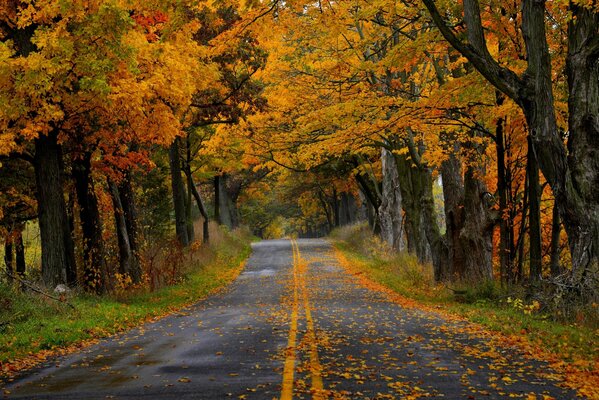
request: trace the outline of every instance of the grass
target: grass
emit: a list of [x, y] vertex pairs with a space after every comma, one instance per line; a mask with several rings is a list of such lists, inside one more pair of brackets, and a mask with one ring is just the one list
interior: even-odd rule
[[373, 237], [363, 226], [345, 228], [332, 234], [336, 248], [344, 255], [354, 268], [365, 275], [370, 279], [407, 298], [415, 300], [424, 305], [442, 309], [465, 318], [470, 321], [509, 336], [513, 335], [523, 337], [531, 344], [547, 352], [557, 355], [565, 362], [582, 362], [592, 366], [599, 356], [597, 341], [599, 331], [596, 327], [553, 320], [550, 316], [538, 311], [534, 305], [530, 305], [523, 301], [512, 301], [519, 295], [507, 292], [491, 282], [475, 287], [459, 287], [466, 292], [458, 302], [451, 289], [443, 285], [435, 284], [431, 265], [420, 265], [416, 258], [404, 253], [391, 255], [378, 238]]
[[209, 247], [203, 247], [195, 251], [203, 254], [188, 254], [185, 272], [177, 284], [163, 287], [155, 291], [140, 288], [132, 292], [128, 291], [100, 297], [81, 293], [73, 295], [68, 299], [74, 308], [31, 293], [23, 293], [6, 285], [0, 286], [0, 364], [4, 373], [9, 374], [11, 370], [24, 368], [49, 355], [59, 353], [68, 346], [76, 346], [83, 342], [113, 334], [135, 326], [154, 317], [162, 316], [199, 300], [232, 281], [240, 271], [243, 262], [251, 252], [250, 244], [251, 238], [248, 233], [221, 233], [221, 237], [213, 241]]

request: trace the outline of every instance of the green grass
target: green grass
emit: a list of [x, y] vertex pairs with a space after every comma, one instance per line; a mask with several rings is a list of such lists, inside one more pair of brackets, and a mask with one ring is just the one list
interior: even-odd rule
[[[456, 287], [467, 292], [458, 302], [451, 289], [446, 286], [435, 284], [431, 265], [420, 265], [416, 258], [405, 253], [393, 255], [379, 249], [380, 244], [378, 239], [367, 236], [358, 228], [351, 232], [338, 232], [333, 235], [334, 244], [357, 270], [361, 271], [370, 279], [394, 291], [407, 298], [415, 300], [424, 305], [437, 307], [466, 318], [487, 328], [508, 335], [524, 336], [530, 343], [558, 356], [566, 362], [581, 360], [591, 362], [599, 358], [599, 351], [596, 345], [599, 332], [595, 327], [553, 320], [549, 315], [533, 311], [529, 313], [519, 306], [507, 301], [510, 294], [492, 282], [475, 287]], [[512, 298], [518, 295], [511, 292]]]
[[109, 335], [137, 325], [150, 318], [163, 315], [203, 298], [217, 289], [226, 285], [235, 277], [240, 265], [250, 254], [250, 235], [226, 234], [218, 244], [212, 245], [203, 261], [195, 261], [185, 267], [187, 271], [180, 283], [162, 288], [153, 292], [139, 290], [131, 294], [101, 297], [83, 294], [75, 295], [68, 300], [75, 308], [32, 294], [25, 294], [5, 285], [0, 288], [0, 362], [4, 363], [46, 350], [67, 346], [90, 339]]

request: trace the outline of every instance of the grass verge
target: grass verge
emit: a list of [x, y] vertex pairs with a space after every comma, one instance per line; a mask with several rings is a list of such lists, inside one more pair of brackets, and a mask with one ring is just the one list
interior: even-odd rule
[[177, 284], [164, 287], [155, 291], [142, 290], [101, 297], [82, 294], [73, 295], [69, 300], [75, 309], [30, 293], [25, 294], [7, 286], [0, 287], [0, 372], [5, 377], [9, 377], [19, 371], [33, 366], [52, 356], [68, 353], [95, 342], [99, 339], [131, 328], [149, 320], [161, 317], [208, 296], [234, 280], [241, 271], [245, 260], [251, 252], [251, 236], [247, 233], [222, 233], [221, 239], [207, 247], [202, 257], [189, 256], [186, 272]]
[[446, 286], [435, 284], [432, 273], [432, 267], [419, 264], [415, 257], [405, 254], [390, 255], [381, 242], [358, 227], [349, 227], [333, 234], [332, 240], [341, 263], [348, 270], [363, 279], [368, 286], [377, 286], [381, 289], [400, 296], [401, 304], [422, 308], [467, 320], [499, 334], [510, 342], [526, 348], [527, 352], [550, 362], [554, 368], [560, 372], [567, 385], [575, 389], [583, 396], [590, 398], [599, 398], [599, 349], [597, 345], [599, 329], [574, 323], [570, 324], [552, 320], [522, 300], [512, 297], [490, 282], [477, 287], [464, 287], [465, 297], [456, 301], [453, 291]]

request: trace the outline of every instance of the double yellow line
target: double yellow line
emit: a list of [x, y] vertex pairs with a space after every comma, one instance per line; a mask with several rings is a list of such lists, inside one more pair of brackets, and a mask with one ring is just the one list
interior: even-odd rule
[[309, 345], [310, 355], [310, 368], [313, 399], [324, 399], [322, 371], [318, 356], [318, 347], [306, 284], [307, 263], [301, 259], [299, 247], [296, 241], [292, 238], [291, 242], [293, 255], [293, 302], [291, 314], [291, 322], [286, 353], [286, 357], [284, 365], [282, 390], [280, 400], [291, 400], [293, 397], [294, 375], [297, 345], [297, 331], [299, 308], [299, 298], [301, 293], [306, 319], [306, 337]]

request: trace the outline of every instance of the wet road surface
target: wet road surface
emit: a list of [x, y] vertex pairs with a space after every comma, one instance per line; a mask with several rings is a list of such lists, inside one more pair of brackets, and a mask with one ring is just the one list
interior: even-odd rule
[[9, 398], [48, 399], [278, 399], [307, 398], [388, 399], [445, 398], [449, 399], [542, 398], [568, 399], [576, 397], [574, 393], [558, 387], [545, 363], [525, 359], [517, 348], [496, 346], [482, 335], [473, 335], [464, 329], [464, 323], [448, 321], [437, 315], [416, 309], [406, 309], [388, 300], [385, 295], [360, 286], [358, 279], [341, 268], [330, 245], [326, 241], [302, 239], [297, 241], [279, 240], [256, 243], [244, 271], [226, 291], [170, 316], [120, 335], [105, 340], [78, 353], [57, 359], [27, 373], [5, 386]]

